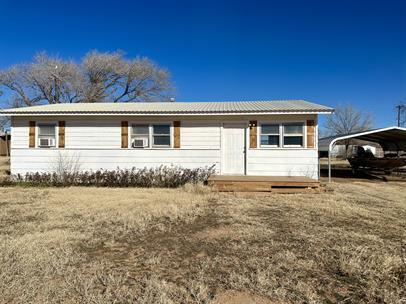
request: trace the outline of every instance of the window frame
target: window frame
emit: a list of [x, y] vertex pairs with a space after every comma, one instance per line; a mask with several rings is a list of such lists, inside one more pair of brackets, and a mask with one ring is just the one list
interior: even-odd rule
[[[57, 149], [59, 144], [58, 141], [59, 141], [58, 137], [58, 123], [54, 121], [39, 121], [41, 122], [36, 122], [36, 148], [45, 149]], [[49, 138], [53, 136], [51, 135], [42, 135], [40, 134], [40, 130], [41, 126], [53, 126], [55, 131], [54, 134], [55, 145], [46, 147], [47, 146], [41, 146], [40, 143], [40, 139], [43, 138]]]
[[[137, 121], [133, 121], [129, 123], [130, 131], [129, 141], [130, 141], [128, 146], [130, 149], [143, 150], [153, 150], [168, 149], [172, 149], [173, 147], [173, 122], [164, 121], [154, 122]], [[143, 125], [148, 126], [148, 147], [143, 148], [137, 147], [133, 148], [131, 144], [133, 137], [135, 136], [133, 132], [133, 126], [137, 126], [135, 125]], [[168, 125], [169, 127], [169, 138], [170, 142], [169, 146], [165, 145], [153, 145], [153, 126], [156, 125]]]
[[[305, 140], [305, 134], [306, 132], [305, 127], [305, 123], [303, 122], [283, 122], [285, 123], [281, 123], [282, 131], [282, 147], [287, 148], [305, 148], [306, 145]], [[302, 129], [302, 133], [299, 133], [285, 134], [285, 126], [289, 126], [290, 125], [301, 125]], [[302, 144], [300, 145], [285, 145], [285, 137], [301, 137], [302, 139]]]
[[[172, 124], [170, 123], [151, 123], [150, 127], [151, 137], [151, 142], [150, 144], [152, 148], [172, 148], [173, 141], [172, 138]], [[168, 136], [169, 138], [169, 145], [154, 145], [154, 136]], [[154, 134], [154, 126], [158, 126], [160, 125], [169, 126], [169, 134]]]
[[[269, 120], [258, 121], [257, 144], [258, 149], [270, 150], [299, 149], [307, 149], [307, 140], [306, 136], [307, 132], [306, 124], [306, 120], [301, 119], [299, 120], [292, 120], [282, 121], [278, 119], [277, 121]], [[284, 136], [285, 138], [284, 129], [284, 125], [294, 125], [298, 124], [302, 125], [302, 145], [284, 145]], [[278, 147], [270, 145], [261, 145], [262, 125], [279, 125], [279, 145]], [[299, 134], [288, 134], [293, 136], [299, 136]]]
[[[151, 140], [150, 135], [150, 125], [146, 123], [134, 123], [130, 125], [130, 134], [129, 138], [130, 140], [129, 147], [133, 149], [146, 149], [150, 148], [150, 144]], [[146, 147], [132, 147], [132, 141], [134, 137], [138, 137], [137, 136], [141, 137], [145, 137], [145, 135], [148, 139], [148, 146]], [[148, 130], [148, 133], [146, 134], [134, 134], [134, 126], [146, 126]]]
[[[259, 147], [264, 148], [281, 148], [281, 139], [282, 135], [281, 130], [281, 125], [280, 123], [270, 122], [265, 122], [260, 124], [259, 136]], [[279, 139], [278, 140], [278, 145], [268, 145], [270, 144], [263, 145], [261, 142], [261, 136], [263, 135], [268, 135], [275, 136], [277, 135]], [[265, 134], [262, 132], [263, 128], [263, 126], [277, 126], [278, 128], [278, 134], [274, 133], [265, 133]]]

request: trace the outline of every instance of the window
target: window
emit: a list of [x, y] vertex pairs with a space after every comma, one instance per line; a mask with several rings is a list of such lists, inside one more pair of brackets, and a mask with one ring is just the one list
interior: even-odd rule
[[284, 124], [283, 127], [283, 143], [284, 147], [303, 147], [303, 123], [290, 123], [288, 124]]
[[132, 127], [131, 142], [131, 147], [134, 148], [148, 148], [149, 146], [149, 125], [133, 125]]
[[155, 124], [151, 125], [147, 124], [136, 124], [132, 126], [131, 141], [131, 148], [149, 148], [153, 147], [160, 148], [167, 148], [171, 146], [171, 141], [170, 124]]
[[270, 147], [279, 147], [280, 143], [280, 128], [278, 124], [262, 124], [261, 127], [260, 144], [261, 146]]
[[56, 147], [56, 125], [54, 124], [42, 124], [38, 125], [38, 147], [43, 148], [47, 148]]
[[152, 125], [153, 132], [152, 135], [153, 139], [152, 140], [152, 145], [155, 147], [170, 147], [171, 142], [170, 139], [170, 127], [169, 123], [164, 125]]

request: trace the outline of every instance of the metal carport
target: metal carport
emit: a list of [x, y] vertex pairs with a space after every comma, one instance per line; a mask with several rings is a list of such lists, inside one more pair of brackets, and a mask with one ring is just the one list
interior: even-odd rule
[[343, 140], [350, 139], [357, 139], [377, 143], [381, 146], [384, 151], [398, 151], [396, 152], [405, 151], [406, 153], [406, 128], [396, 127], [386, 127], [388, 128], [383, 128], [345, 135], [341, 135], [323, 138], [319, 140], [319, 151], [328, 151], [328, 179], [331, 183], [331, 152], [336, 143]]

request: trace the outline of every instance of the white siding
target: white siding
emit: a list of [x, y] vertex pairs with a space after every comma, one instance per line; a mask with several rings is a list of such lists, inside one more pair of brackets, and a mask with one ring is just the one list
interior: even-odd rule
[[[65, 136], [65, 149], [28, 149], [29, 120], [57, 122], [53, 117], [21, 117], [12, 119], [11, 160], [11, 174], [53, 170], [58, 162], [59, 155], [64, 156], [72, 160], [78, 159], [82, 170], [110, 169], [140, 167], [155, 167], [160, 165], [175, 166], [181, 166], [189, 168], [209, 166], [215, 165], [218, 173], [221, 173], [222, 126], [223, 122], [237, 121], [246, 123], [250, 120], [279, 122], [288, 121], [304, 121], [308, 119], [318, 119], [315, 115], [276, 115], [272, 116], [260, 116], [246, 117], [236, 116], [218, 117], [208, 120], [204, 117], [192, 118], [172, 117], [154, 118], [148, 119], [143, 116], [142, 121], [148, 122], [181, 120], [181, 149], [121, 149], [121, 121], [129, 121], [130, 125], [137, 120], [133, 117], [118, 117], [102, 119], [98, 117], [62, 117], [58, 120], [66, 121]], [[318, 177], [318, 160], [317, 149], [247, 149], [246, 158], [246, 171], [248, 175], [301, 176]], [[248, 129], [246, 129], [247, 148], [249, 144]]]
[[121, 121], [106, 120], [102, 121], [103, 120], [66, 120], [65, 137], [65, 146], [68, 148], [121, 148]]
[[27, 120], [17, 120], [13, 119], [12, 121], [11, 132], [11, 143], [10, 147], [11, 149], [24, 148], [28, 148], [29, 144], [29, 121]]
[[221, 135], [221, 123], [218, 121], [182, 121], [181, 128], [181, 147], [187, 149], [220, 149]]
[[313, 149], [249, 149], [247, 152], [247, 175], [260, 175], [283, 176], [305, 176], [313, 178], [318, 178], [318, 155], [317, 150]]
[[23, 174], [27, 172], [37, 172], [51, 171], [55, 169], [59, 161], [63, 159], [64, 162], [79, 165], [81, 170], [91, 170], [104, 169], [113, 170], [118, 168], [122, 169], [136, 167], [138, 168], [163, 166], [181, 166], [187, 168], [195, 168], [215, 165], [219, 169], [220, 157], [220, 150], [180, 150], [176, 149], [144, 150], [120, 149], [77, 149], [73, 150], [67, 149], [63, 150], [53, 149], [14, 149], [11, 158], [11, 168], [12, 174]]

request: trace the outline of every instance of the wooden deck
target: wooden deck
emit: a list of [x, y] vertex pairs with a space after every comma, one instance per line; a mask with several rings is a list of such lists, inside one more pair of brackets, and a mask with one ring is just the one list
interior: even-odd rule
[[292, 193], [315, 192], [320, 190], [320, 181], [306, 177], [290, 176], [239, 176], [217, 175], [215, 176], [211, 176], [208, 180], [208, 185], [212, 186], [216, 189], [222, 192], [264, 192], [287, 193]]

